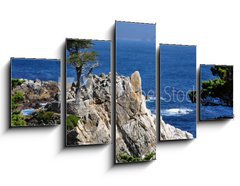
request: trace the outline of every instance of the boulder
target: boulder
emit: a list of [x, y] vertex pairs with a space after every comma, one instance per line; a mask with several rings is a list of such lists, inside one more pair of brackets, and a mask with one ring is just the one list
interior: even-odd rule
[[189, 139], [193, 139], [193, 135], [190, 133], [186, 131], [183, 131], [169, 124], [167, 124], [162, 120], [162, 116], [160, 119], [160, 140], [180, 140]]

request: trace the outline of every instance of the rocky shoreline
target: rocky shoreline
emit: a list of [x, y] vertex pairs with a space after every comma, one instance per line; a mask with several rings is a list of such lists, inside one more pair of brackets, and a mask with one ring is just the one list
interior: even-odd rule
[[162, 119], [162, 117], [160, 117], [160, 140], [180, 140], [189, 139], [193, 139], [193, 135], [190, 133], [186, 131], [181, 130], [169, 124], [166, 124]]
[[[25, 79], [13, 79], [12, 82], [12, 92], [11, 90], [12, 98], [12, 120], [11, 127], [24, 126], [46, 126], [57, 125], [61, 123], [61, 116], [60, 112], [61, 108], [60, 99], [60, 91], [59, 87], [58, 82], [50, 81], [42, 81], [37, 79], [36, 81]], [[32, 110], [30, 114], [23, 115], [25, 110]], [[18, 123], [14, 120], [21, 118], [22, 123]]]

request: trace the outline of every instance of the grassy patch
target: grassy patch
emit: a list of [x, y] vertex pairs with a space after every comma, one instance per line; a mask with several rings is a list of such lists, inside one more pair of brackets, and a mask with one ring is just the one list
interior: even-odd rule
[[121, 162], [125, 163], [128, 162], [140, 162], [152, 160], [156, 158], [156, 153], [154, 152], [152, 152], [148, 154], [143, 158], [139, 157], [131, 156], [125, 153], [121, 154], [119, 154], [117, 159]]
[[76, 128], [79, 118], [77, 116], [73, 115], [69, 114], [71, 115], [68, 115], [66, 121], [67, 125], [67, 129], [70, 130], [72, 130], [75, 126]]

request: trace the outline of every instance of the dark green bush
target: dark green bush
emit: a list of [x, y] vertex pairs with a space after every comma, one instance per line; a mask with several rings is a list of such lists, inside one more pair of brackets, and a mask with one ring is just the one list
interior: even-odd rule
[[144, 159], [144, 161], [147, 161], [152, 160], [156, 158], [156, 153], [154, 152], [150, 152], [152, 153], [147, 154]]
[[12, 95], [11, 101], [11, 105], [12, 111], [16, 109], [17, 109], [17, 106], [18, 108], [20, 104], [18, 104], [18, 103], [24, 100], [24, 94], [22, 92], [18, 91], [16, 91], [14, 95]]
[[23, 117], [20, 113], [18, 114], [12, 114], [11, 119], [11, 125], [14, 126], [26, 126], [27, 123], [26, 122], [24, 119], [24, 115]]
[[[209, 101], [209, 99], [214, 98], [218, 98], [223, 102], [218, 105], [222, 104], [233, 107], [233, 66], [218, 65], [214, 65], [211, 69], [212, 75], [218, 77], [214, 79], [201, 82], [201, 86], [200, 97], [201, 104], [207, 105], [216, 104], [213, 102]], [[191, 91], [188, 95], [192, 102], [196, 103], [196, 91]]]
[[16, 103], [24, 100], [24, 94], [22, 92], [18, 91], [16, 91], [14, 95], [12, 97], [12, 102], [15, 102]]
[[154, 152], [152, 152], [148, 154], [143, 158], [132, 156], [129, 155], [125, 153], [121, 154], [118, 156], [118, 160], [121, 162], [140, 162], [152, 160], [156, 158], [156, 153]]
[[55, 113], [48, 111], [40, 111], [40, 113], [39, 111], [35, 117], [39, 124], [40, 123], [48, 124], [50, 120], [51, 121], [53, 118], [53, 114]]
[[67, 125], [67, 129], [70, 130], [72, 130], [75, 126], [76, 128], [79, 118], [77, 116], [73, 115], [68, 115], [66, 121]]
[[17, 79], [12, 79], [12, 88], [14, 88], [19, 85], [20, 85], [25, 82], [25, 80]]

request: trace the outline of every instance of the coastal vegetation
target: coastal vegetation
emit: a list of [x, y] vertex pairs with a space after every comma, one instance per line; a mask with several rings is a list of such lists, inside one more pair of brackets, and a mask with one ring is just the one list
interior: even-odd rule
[[[23, 99], [24, 101], [24, 96], [23, 92], [19, 91], [16, 91], [13, 95], [12, 93], [11, 102], [11, 113], [12, 111], [11, 118], [12, 122], [11, 123], [12, 126], [26, 126], [26, 122], [23, 115], [22, 115], [20, 110], [17, 108], [20, 107], [22, 104]], [[24, 80], [17, 79], [13, 79], [12, 82], [12, 90], [14, 87], [15, 89], [17, 85], [21, 85], [24, 81]]]
[[[233, 105], [233, 66], [214, 65], [211, 69], [212, 75], [217, 77], [214, 79], [201, 82], [201, 86], [200, 99], [202, 105], [213, 105], [211, 106], [218, 105], [223, 105], [232, 107]], [[192, 102], [196, 102], [196, 91], [193, 91], [189, 93], [189, 97]], [[215, 102], [214, 103], [214, 99], [218, 99], [221, 101]]]
[[20, 85], [26, 81], [22, 79], [12, 79], [12, 89], [15, 88], [16, 88], [16, 86]]
[[54, 114], [53, 112], [49, 111], [45, 111], [41, 110], [43, 111], [38, 112], [36, 116], [35, 117], [39, 124], [44, 123], [49, 123], [49, 121], [51, 121]]
[[129, 163], [138, 162], [142, 162], [146, 161], [155, 160], [156, 158], [156, 154], [155, 152], [151, 152], [145, 156], [141, 158], [142, 157], [137, 157], [126, 154], [128, 153], [119, 154], [117, 158], [118, 161], [122, 163]]
[[66, 122], [67, 124], [67, 129], [70, 130], [74, 129], [75, 126], [76, 128], [79, 118], [77, 116], [70, 114], [67, 116]]
[[11, 96], [11, 126], [14, 127], [31, 126], [54, 125], [60, 123], [60, 110], [53, 106], [58, 94], [58, 86], [57, 82], [42, 82], [39, 80], [34, 81], [25, 79], [12, 79]]

